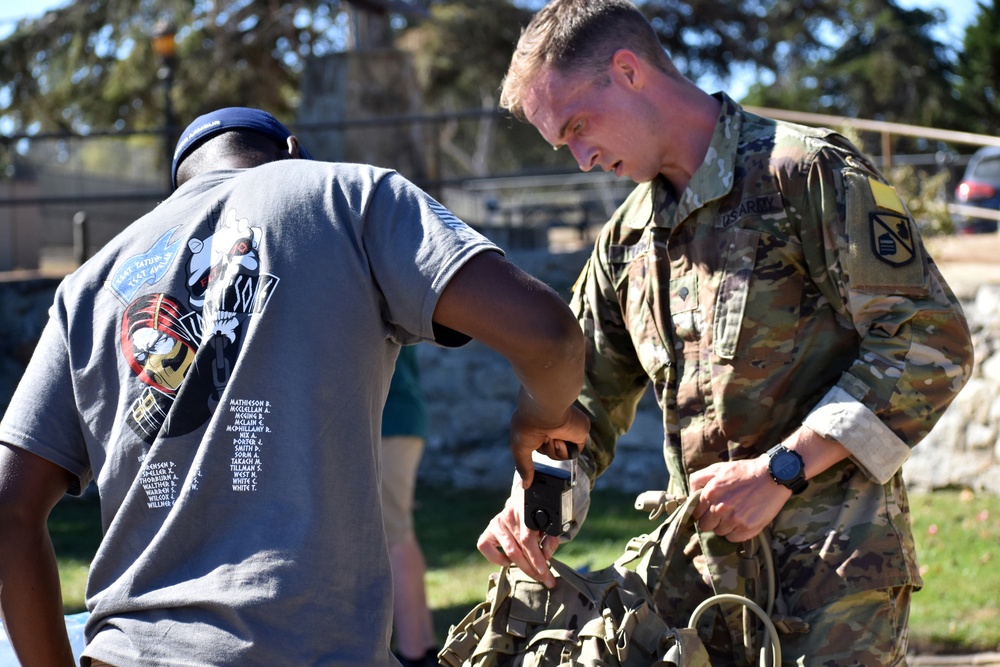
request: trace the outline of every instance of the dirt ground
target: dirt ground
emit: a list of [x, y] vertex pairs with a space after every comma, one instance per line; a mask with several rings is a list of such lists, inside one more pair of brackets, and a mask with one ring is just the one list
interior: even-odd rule
[[980, 285], [987, 284], [1000, 285], [1000, 233], [987, 234], [961, 235], [926, 239], [925, 243], [931, 256], [939, 266], [949, 284], [960, 298], [971, 299]]

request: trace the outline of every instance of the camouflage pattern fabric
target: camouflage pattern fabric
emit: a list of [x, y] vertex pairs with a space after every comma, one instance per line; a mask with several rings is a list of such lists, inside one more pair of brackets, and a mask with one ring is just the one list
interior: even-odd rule
[[474, 608], [460, 623], [452, 627], [438, 658], [445, 667], [594, 667], [710, 667], [709, 656], [695, 629], [686, 627], [694, 605], [681, 617], [658, 605], [670, 602], [660, 591], [671, 586], [661, 576], [666, 570], [665, 565], [683, 550], [685, 538], [693, 522], [691, 518], [697, 496], [685, 499], [664, 498], [661, 510], [671, 514], [654, 530], [630, 540], [622, 555], [610, 567], [581, 574], [554, 558], [550, 563], [557, 582], [551, 591], [512, 566], [491, 575], [486, 601]]
[[[969, 330], [959, 303], [924, 250], [914, 220], [874, 166], [845, 139], [834, 133], [777, 122], [748, 113], [722, 94], [723, 109], [706, 159], [685, 191], [676, 196], [663, 178], [638, 186], [605, 227], [575, 287], [572, 305], [588, 339], [587, 380], [579, 403], [592, 419], [591, 437], [579, 462], [592, 481], [612, 463], [617, 438], [631, 426], [638, 400], [651, 382], [663, 414], [669, 492], [686, 496], [688, 474], [716, 462], [760, 456], [809, 419], [818, 420], [819, 408], [832, 396], [852, 404], [858, 427], [838, 429], [832, 417], [827, 435], [843, 443], [853, 456], [810, 480], [808, 490], [791, 498], [771, 527], [771, 545], [778, 570], [782, 603], [798, 617], [852, 595], [897, 587], [921, 587], [900, 464], [931, 428], [972, 373], [972, 348]], [[706, 533], [693, 542], [689, 563], [700, 564], [718, 594], [735, 585], [738, 556], [730, 543]]]
[[[898, 667], [906, 665], [907, 634], [899, 629], [907, 627], [911, 587], [899, 587], [890, 589], [879, 589], [857, 594], [834, 602], [811, 613], [804, 620], [810, 624], [811, 632], [785, 637], [786, 646], [797, 656], [810, 656], [797, 662], [784, 663], [815, 667]], [[863, 624], [857, 621], [863, 617]], [[859, 651], [856, 647], [866, 647]]]
[[557, 586], [550, 591], [515, 567], [507, 567], [491, 575], [486, 601], [475, 608], [452, 629], [438, 657], [440, 664], [453, 667], [711, 667], [705, 649], [694, 630], [669, 627], [653, 610], [644, 583], [636, 573], [618, 566], [582, 575], [557, 560], [552, 560]]

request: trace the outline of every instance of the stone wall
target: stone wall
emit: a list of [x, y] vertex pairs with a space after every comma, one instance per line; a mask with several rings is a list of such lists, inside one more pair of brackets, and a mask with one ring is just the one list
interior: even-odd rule
[[[430, 437], [420, 472], [422, 481], [466, 487], [507, 487], [514, 473], [507, 445], [507, 423], [517, 400], [518, 382], [503, 357], [482, 345], [475, 342], [455, 351], [422, 344], [418, 351], [430, 417]], [[903, 468], [910, 487], [925, 490], [948, 487], [964, 487], [1000, 494], [1000, 291], [1000, 285], [981, 286], [965, 307], [976, 340], [976, 362], [973, 378]], [[0, 412], [5, 408], [40, 332], [58, 280], [47, 277], [0, 282], [0, 379]], [[660, 412], [648, 393], [642, 400], [634, 426], [621, 441], [615, 463], [597, 484], [632, 492], [662, 487], [666, 479], [661, 450], [663, 435]], [[588, 251], [552, 253], [542, 250], [511, 251], [507, 256], [515, 263], [552, 286], [566, 298], [587, 257]]]
[[[513, 473], [513, 467], [507, 443], [509, 418], [515, 406], [519, 384], [504, 357], [474, 341], [458, 350], [421, 345], [419, 351], [423, 386], [430, 416], [430, 434], [419, 474], [422, 480], [465, 487], [509, 487]], [[650, 392], [642, 400], [635, 424], [620, 442], [615, 463], [598, 483], [604, 486], [632, 491], [663, 487], [666, 480], [662, 452], [663, 432], [661, 415]], [[589, 249], [555, 254], [544, 250], [508, 250], [508, 259], [551, 286], [567, 299], [589, 253]]]
[[913, 451], [911, 458], [904, 466], [904, 476], [912, 489], [927, 490], [954, 487], [965, 487], [1000, 495], [1000, 285], [983, 285], [978, 288], [972, 301], [964, 304], [973, 335], [976, 359], [973, 376], [942, 417], [930, 434]]

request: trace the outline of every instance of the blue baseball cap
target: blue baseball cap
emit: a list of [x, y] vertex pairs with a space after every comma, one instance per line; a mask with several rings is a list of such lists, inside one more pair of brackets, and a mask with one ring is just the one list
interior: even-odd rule
[[[286, 127], [270, 114], [261, 110], [243, 107], [228, 107], [205, 114], [195, 119], [183, 132], [174, 152], [171, 173], [172, 185], [177, 188], [176, 178], [178, 166], [198, 141], [217, 134], [236, 129], [249, 129], [263, 134], [283, 142], [292, 134]], [[305, 159], [313, 159], [306, 149], [299, 145], [299, 155]]]

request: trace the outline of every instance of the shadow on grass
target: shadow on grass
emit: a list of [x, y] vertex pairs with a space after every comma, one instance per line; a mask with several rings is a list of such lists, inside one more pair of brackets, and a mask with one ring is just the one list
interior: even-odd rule
[[448, 635], [449, 629], [453, 626], [457, 625], [464, 619], [467, 614], [471, 612], [475, 605], [451, 605], [453, 606], [443, 607], [432, 610], [434, 629], [442, 645]]
[[[507, 490], [480, 490], [422, 486], [417, 488], [417, 505], [415, 511], [415, 527], [430, 572], [447, 570], [447, 584], [440, 584], [440, 578], [432, 576], [428, 590], [444, 585], [449, 589], [448, 602], [437, 604], [432, 610], [435, 630], [442, 641], [451, 626], [459, 623], [486, 596], [489, 574], [500, 568], [489, 564], [476, 548], [477, 539], [492, 518], [502, 509], [508, 494]], [[602, 568], [609, 565], [624, 549], [629, 538], [655, 528], [660, 523], [649, 521], [647, 514], [633, 509], [634, 495], [598, 490], [593, 495], [591, 509], [585, 527], [574, 541], [560, 547], [558, 557], [574, 567]], [[453, 603], [455, 598], [464, 598], [467, 602]]]
[[[414, 515], [416, 530], [429, 568], [442, 568], [483, 558], [476, 548], [476, 541], [493, 517], [501, 510], [508, 495], [507, 490], [479, 490], [420, 486], [417, 491], [417, 504]], [[562, 548], [560, 553], [573, 554], [599, 543], [613, 542], [623, 549], [629, 537], [650, 531], [660, 523], [648, 521], [648, 515], [633, 508], [634, 495], [611, 491], [596, 490], [593, 495], [591, 509], [585, 527], [576, 540]]]

